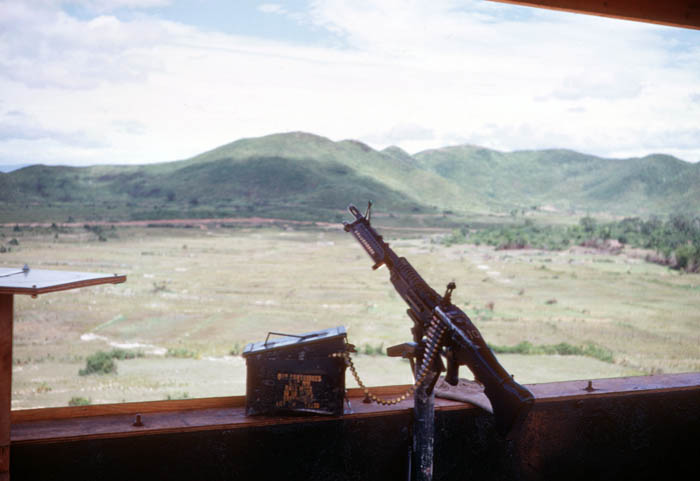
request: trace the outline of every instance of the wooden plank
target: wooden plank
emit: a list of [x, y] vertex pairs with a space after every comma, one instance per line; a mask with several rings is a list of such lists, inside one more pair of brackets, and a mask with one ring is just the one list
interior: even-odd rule
[[206, 409], [214, 409], [241, 408], [245, 406], [245, 396], [240, 396], [226, 397], [200, 398], [194, 399], [104, 404], [69, 407], [43, 408], [18, 410], [11, 411], [11, 420], [12, 424], [37, 421], [105, 416], [141, 413], [141, 414]]
[[700, 29], [700, 1], [695, 0], [562, 0], [490, 0], [496, 2], [570, 12], [587, 14], [620, 19], [645, 22], [692, 29]]
[[9, 479], [10, 445], [10, 437], [11, 421], [10, 417], [11, 409], [12, 377], [13, 306], [13, 295], [9, 294], [0, 294], [0, 480]]
[[[203, 431], [215, 429], [233, 429], [337, 420], [339, 416], [312, 415], [268, 416], [245, 416], [245, 397], [238, 396], [229, 398], [200, 399], [177, 401], [157, 401], [150, 403], [129, 403], [110, 405], [105, 411], [93, 410], [92, 414], [103, 412], [97, 415], [89, 416], [83, 411], [70, 418], [49, 418], [43, 414], [65, 413], [68, 408], [53, 408], [38, 410], [13, 411], [12, 443], [55, 442], [69, 441], [78, 438], [94, 439], [117, 438], [137, 435]], [[404, 414], [412, 410], [413, 402], [410, 398], [391, 406], [380, 406], [375, 403], [363, 403], [364, 393], [359, 389], [353, 389], [349, 391], [350, 409], [346, 408], [343, 419], [365, 418], [395, 414]], [[381, 397], [391, 397], [403, 394], [409, 386], [388, 386], [371, 389]], [[465, 408], [463, 403], [446, 400], [437, 400], [435, 404], [440, 408], [448, 407]], [[141, 415], [143, 426], [133, 426], [137, 414]], [[194, 406], [216, 406], [203, 409]], [[103, 414], [113, 409], [113, 414]], [[87, 406], [97, 408], [101, 406]]]
[[[410, 413], [414, 406], [411, 398], [391, 406], [380, 406], [364, 404], [359, 400], [351, 401], [351, 409], [341, 416], [310, 415], [300, 416], [246, 416], [243, 408], [192, 410], [155, 413], [141, 415], [142, 426], [134, 426], [136, 414], [41, 421], [13, 424], [12, 429], [12, 445], [52, 442], [67, 442], [79, 439], [111, 439], [138, 436], [218, 430], [230, 430], [305, 423], [312, 423], [396, 415]], [[436, 400], [436, 408], [439, 409], [446, 405], [467, 409], [475, 408], [454, 401]]]
[[[213, 409], [240, 408], [245, 407], [245, 396], [230, 396], [226, 397], [201, 398], [178, 400], [138, 402], [66, 407], [27, 409], [11, 411], [11, 423], [19, 423], [48, 420], [70, 419], [77, 418], [142, 413], [153, 413], [196, 410], [201, 409]], [[382, 397], [396, 397], [404, 393], [409, 389], [410, 385], [395, 385], [372, 388], [373, 392]], [[352, 388], [347, 391], [349, 399], [362, 399], [364, 395], [363, 390], [359, 388]]]
[[568, 381], [538, 384], [531, 386], [532, 391], [538, 401], [545, 399], [549, 402], [562, 402], [583, 396], [589, 398], [633, 395], [640, 392], [651, 391], [659, 393], [670, 391], [697, 390], [700, 388], [700, 372], [683, 373], [601, 379]]

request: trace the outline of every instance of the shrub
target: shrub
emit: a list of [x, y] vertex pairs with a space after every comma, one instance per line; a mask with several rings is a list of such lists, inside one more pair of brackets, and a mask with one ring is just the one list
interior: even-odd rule
[[612, 351], [596, 344], [589, 342], [582, 346], [576, 346], [564, 342], [553, 345], [534, 345], [527, 341], [523, 341], [513, 346], [508, 346], [488, 345], [493, 352], [498, 353], [533, 355], [579, 355], [591, 357], [602, 361], [611, 363], [614, 361]]
[[238, 343], [235, 343], [233, 347], [230, 351], [229, 354], [232, 356], [237, 356], [241, 354], [243, 350], [243, 346], [237, 342]]
[[583, 349], [584, 355], [598, 359], [604, 362], [608, 362], [610, 363], [614, 362], [613, 355], [612, 351], [604, 347], [595, 344], [590, 342], [585, 345]]
[[370, 355], [372, 356], [379, 355], [383, 355], [385, 354], [384, 349], [383, 342], [373, 347], [369, 343], [365, 343], [362, 349], [362, 353], [366, 355]]
[[99, 350], [98, 352], [88, 357], [86, 361], [86, 368], [79, 371], [79, 375], [83, 376], [96, 373], [101, 375], [105, 374], [116, 373], [117, 367], [110, 353], [107, 353]]
[[530, 342], [526, 341], [523, 341], [513, 346], [505, 346], [489, 345], [492, 351], [496, 353], [505, 353], [528, 354], [534, 354], [533, 350], [534, 346]]
[[579, 224], [583, 229], [585, 232], [589, 232], [589, 233], [594, 231], [596, 227], [596, 220], [589, 216], [585, 216], [587, 217], [584, 217], [579, 220]]
[[675, 262], [675, 268], [692, 272], [696, 270], [700, 264], [700, 245], [694, 246], [690, 244], [679, 246], [674, 252]]
[[169, 281], [165, 281], [157, 282], [155, 281], [151, 284], [153, 284], [153, 288], [152, 292], [154, 293], [165, 292], [169, 292], [168, 287], [168, 285]]
[[37, 387], [36, 392], [39, 393], [44, 393], [49, 392], [53, 389], [45, 382], [43, 382]]
[[181, 392], [183, 393], [175, 394], [168, 394], [165, 399], [166, 400], [178, 400], [189, 399], [190, 396], [189, 396], [188, 392]]
[[116, 373], [117, 367], [113, 359], [124, 360], [144, 357], [143, 352], [137, 351], [132, 351], [119, 348], [115, 348], [108, 352], [100, 351], [88, 357], [86, 361], [86, 368], [79, 371], [79, 375], [83, 376], [95, 373], [100, 374], [105, 374]]
[[91, 399], [80, 397], [73, 397], [69, 400], [68, 405], [71, 406], [83, 406], [90, 405], [91, 403]]
[[115, 348], [107, 354], [113, 359], [121, 360], [139, 358], [144, 357], [143, 352], [137, 351], [132, 351], [119, 348]]
[[561, 343], [551, 346], [544, 346], [546, 347], [550, 347], [553, 354], [564, 355], [585, 355], [585, 352], [583, 348], [566, 343]]
[[166, 355], [167, 357], [184, 358], [197, 358], [197, 353], [189, 350], [185, 348], [168, 348]]

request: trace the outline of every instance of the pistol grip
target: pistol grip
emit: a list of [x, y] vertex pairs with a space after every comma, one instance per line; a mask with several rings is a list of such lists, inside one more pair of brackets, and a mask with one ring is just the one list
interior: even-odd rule
[[459, 376], [459, 364], [455, 358], [451, 355], [447, 355], [447, 368], [445, 376], [445, 381], [449, 384], [453, 386], [457, 385], [459, 381], [458, 374]]

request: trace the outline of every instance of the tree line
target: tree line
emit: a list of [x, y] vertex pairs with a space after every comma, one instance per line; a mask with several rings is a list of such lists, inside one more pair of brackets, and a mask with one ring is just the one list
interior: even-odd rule
[[466, 225], [443, 238], [442, 242], [448, 245], [465, 243], [490, 245], [498, 249], [514, 249], [531, 248], [549, 250], [562, 250], [577, 245], [601, 248], [613, 252], [621, 250], [625, 246], [652, 249], [658, 254], [653, 260], [687, 272], [700, 272], [700, 218], [686, 215], [672, 215], [665, 219], [654, 217], [647, 219], [635, 217], [609, 222], [600, 222], [589, 216], [581, 218], [577, 224], [568, 226], [546, 225], [538, 225], [528, 218], [522, 224], [473, 227]]

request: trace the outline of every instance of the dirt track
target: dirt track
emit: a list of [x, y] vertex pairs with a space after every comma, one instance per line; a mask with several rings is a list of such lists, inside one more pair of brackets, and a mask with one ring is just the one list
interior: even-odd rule
[[[230, 224], [234, 223], [239, 224], [262, 225], [282, 224], [303, 225], [310, 225], [327, 228], [341, 228], [342, 226], [334, 223], [292, 220], [284, 219], [252, 217], [250, 218], [230, 218], [178, 219], [165, 219], [130, 221], [95, 221], [64, 223], [54, 223], [60, 227], [80, 227], [84, 225], [123, 226], [135, 226], [139, 227], [156, 226], [169, 226], [173, 225], [182, 226], [198, 226], [203, 229], [210, 225], [223, 224]], [[9, 223], [1, 224], [5, 227], [11, 227], [18, 225], [21, 227], [49, 227], [54, 224], [48, 223], [33, 222], [31, 223]]]
[[[81, 227], [85, 225], [136, 227], [163, 226], [196, 227], [203, 229], [223, 224], [236, 224], [256, 226], [269, 225], [289, 225], [312, 226], [325, 229], [342, 229], [342, 224], [326, 222], [306, 221], [272, 218], [251, 217], [249, 218], [224, 218], [182, 219], [165, 219], [130, 221], [94, 221], [63, 223], [54, 223], [59, 227]], [[382, 230], [405, 231], [448, 232], [452, 229], [432, 227], [406, 227], [382, 226]], [[30, 222], [32, 223], [5, 223], [0, 225], [4, 227], [13, 227], [17, 225], [21, 227], [51, 227], [53, 223]]]

